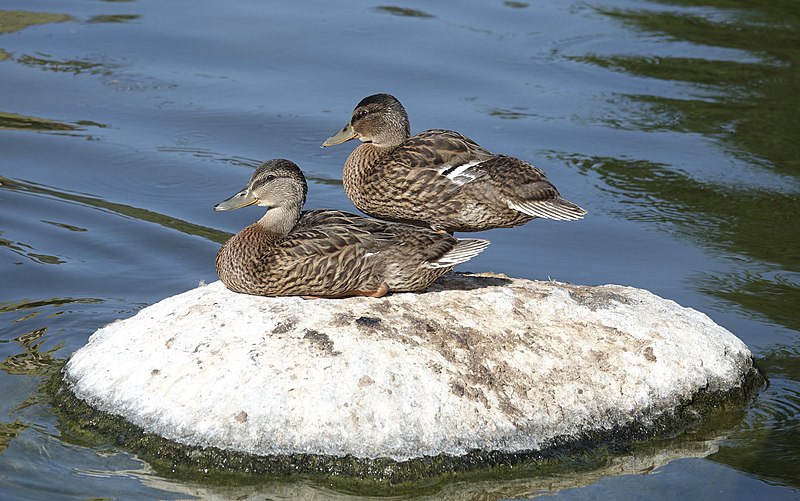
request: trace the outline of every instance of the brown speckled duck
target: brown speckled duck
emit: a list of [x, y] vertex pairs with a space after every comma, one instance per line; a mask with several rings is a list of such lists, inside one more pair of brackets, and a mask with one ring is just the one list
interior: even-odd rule
[[342, 297], [360, 295], [379, 297], [389, 292], [414, 291], [425, 289], [436, 279], [455, 266], [470, 259], [482, 251], [490, 242], [478, 239], [457, 239], [445, 233], [422, 227], [376, 220], [337, 210], [301, 210], [307, 195], [307, 183], [299, 167], [289, 160], [277, 159], [267, 161], [258, 168], [244, 189], [214, 207], [218, 211], [232, 210], [254, 204], [269, 208], [263, 217], [228, 240], [216, 256], [216, 270], [220, 279], [233, 292], [270, 296], [298, 295], [316, 297]]
[[561, 220], [579, 220], [586, 214], [585, 210], [562, 197], [543, 171], [528, 163], [513, 157], [491, 153], [460, 133], [448, 130], [434, 129], [411, 136], [408, 115], [399, 101], [390, 94], [377, 94], [365, 98], [357, 105], [348, 124], [339, 132], [325, 141], [322, 146], [331, 146], [356, 138], [363, 142], [348, 156], [343, 171], [343, 182], [346, 193], [355, 206], [369, 215], [387, 220], [426, 225], [444, 231], [476, 231], [520, 225], [537, 217]]

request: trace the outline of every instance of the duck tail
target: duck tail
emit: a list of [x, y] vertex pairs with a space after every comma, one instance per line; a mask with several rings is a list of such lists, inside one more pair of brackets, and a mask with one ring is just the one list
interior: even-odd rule
[[490, 244], [489, 240], [466, 238], [464, 239], [458, 239], [457, 243], [452, 249], [436, 260], [426, 263], [427, 267], [435, 269], [452, 267], [465, 262], [476, 256], [484, 250]]
[[562, 197], [559, 196], [548, 200], [534, 201], [508, 202], [508, 207], [531, 216], [564, 221], [581, 219], [587, 214], [586, 210]]

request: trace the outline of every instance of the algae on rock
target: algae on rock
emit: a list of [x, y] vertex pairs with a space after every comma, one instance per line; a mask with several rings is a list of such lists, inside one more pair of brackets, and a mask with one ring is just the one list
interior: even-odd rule
[[234, 294], [217, 282], [164, 300], [97, 331], [86, 346], [74, 354], [64, 369], [65, 389], [90, 408], [123, 418], [139, 441], [148, 442], [177, 464], [199, 458], [223, 468], [280, 472], [322, 471], [401, 478], [537, 457], [552, 457], [598, 445], [666, 435], [696, 424], [697, 416], [713, 414], [717, 402], [742, 407], [760, 381], [748, 349], [740, 340], [702, 314], [642, 290], [614, 285], [592, 287], [514, 279], [497, 275], [447, 274], [424, 293], [332, 300], [257, 297]]

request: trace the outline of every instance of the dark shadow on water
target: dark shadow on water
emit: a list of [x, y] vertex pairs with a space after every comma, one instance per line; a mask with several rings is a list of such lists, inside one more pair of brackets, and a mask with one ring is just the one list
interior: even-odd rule
[[88, 24], [107, 23], [125, 23], [137, 20], [141, 18], [141, 15], [129, 14], [116, 14], [114, 15], [102, 15], [94, 16], [87, 21]]
[[427, 19], [436, 17], [432, 15], [420, 10], [395, 6], [378, 6], [373, 9], [377, 12], [386, 13], [397, 16], [402, 17], [420, 18]]
[[507, 109], [495, 108], [487, 108], [481, 111], [489, 116], [502, 119], [513, 120], [521, 119], [525, 118], [536, 117], [536, 114], [528, 111], [524, 108]]

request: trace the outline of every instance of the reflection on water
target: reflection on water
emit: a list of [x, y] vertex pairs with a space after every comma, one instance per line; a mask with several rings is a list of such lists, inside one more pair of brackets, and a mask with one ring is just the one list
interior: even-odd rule
[[109, 210], [118, 214], [135, 218], [139, 220], [152, 222], [168, 228], [174, 229], [188, 234], [200, 236], [219, 243], [223, 243], [232, 235], [228, 233], [211, 228], [194, 224], [175, 218], [144, 209], [111, 202], [89, 196], [63, 192], [47, 187], [33, 183], [10, 179], [0, 176], [0, 188], [23, 191], [57, 198], [63, 200], [74, 202], [104, 210]]
[[[31, 26], [52, 23], [57, 23], [75, 20], [71, 16], [63, 14], [53, 14], [41, 12], [6, 11], [0, 9], [0, 35], [19, 31]], [[13, 56], [0, 47], [0, 63]]]
[[59, 258], [59, 257], [37, 252], [29, 245], [21, 242], [16, 242], [0, 237], [0, 248], [4, 248], [21, 257], [26, 258], [36, 263], [45, 264], [61, 264], [66, 262]]
[[647, 161], [609, 158], [587, 158], [576, 155], [566, 155], [561, 158], [566, 162], [599, 175], [609, 191], [623, 201], [624, 211], [617, 211], [621, 218], [657, 223], [669, 231], [676, 232], [709, 249], [726, 256], [735, 256], [735, 272], [716, 276], [705, 273], [697, 277], [698, 287], [705, 292], [764, 315], [776, 322], [793, 329], [800, 329], [800, 252], [800, 231], [789, 231], [800, 217], [800, 193], [779, 193], [750, 187], [700, 181], [685, 172], [674, 170], [668, 166]]
[[503, 119], [517, 119], [531, 117], [536, 115], [522, 108], [514, 109], [507, 109], [491, 108], [484, 112], [491, 116]]
[[436, 17], [432, 15], [420, 10], [400, 7], [396, 6], [379, 6], [374, 8], [375, 11], [380, 12], [388, 13], [394, 15], [403, 17], [426, 18], [432, 18]]
[[144, 480], [147, 485], [170, 492], [181, 492], [208, 500], [319, 499], [345, 501], [376, 499], [408, 499], [438, 501], [455, 501], [529, 498], [588, 485], [602, 478], [651, 473], [674, 460], [705, 457], [717, 450], [716, 439], [689, 441], [673, 443], [667, 442], [658, 443], [658, 447], [645, 447], [632, 450], [627, 454], [615, 455], [603, 461], [583, 457], [569, 465], [572, 470], [545, 466], [537, 468], [522, 466], [520, 472], [501, 467], [496, 471], [468, 475], [460, 482], [444, 482], [435, 479], [425, 480], [383, 493], [376, 488], [367, 495], [360, 495], [357, 486], [349, 488], [346, 483], [336, 480], [324, 483], [312, 480], [275, 481], [252, 485], [205, 485], [196, 485], [190, 482], [180, 485], [171, 485], [152, 477]]
[[759, 359], [759, 367], [770, 376], [770, 385], [752, 405], [752, 409], [742, 425], [742, 429], [731, 437], [731, 447], [722, 448], [714, 457], [715, 460], [778, 482], [786, 482], [800, 487], [800, 471], [797, 466], [798, 437], [800, 437], [800, 363], [800, 346], [782, 346], [775, 349]]
[[0, 313], [25, 312], [32, 309], [32, 313], [28, 314], [12, 321], [18, 322], [40, 314], [42, 307], [49, 307], [56, 308], [67, 305], [79, 303], [90, 304], [103, 302], [101, 299], [91, 298], [48, 298], [50, 299], [31, 301], [20, 301], [8, 303], [0, 303]]
[[69, 60], [63, 61], [28, 55], [24, 55], [17, 58], [17, 62], [24, 65], [34, 67], [38, 67], [44, 70], [71, 73], [75, 75], [86, 73], [96, 75], [107, 76], [112, 74], [112, 69], [109, 65], [104, 63], [76, 60]]
[[0, 9], [0, 35], [22, 30], [28, 27], [43, 24], [65, 22], [75, 20], [72, 16], [64, 14], [54, 14], [42, 12], [5, 11]]
[[693, 12], [656, 12], [648, 10], [605, 10], [605, 14], [619, 20], [636, 29], [699, 45], [746, 51], [758, 61], [744, 62], [677, 57], [614, 56], [607, 58], [591, 55], [583, 60], [645, 77], [684, 81], [699, 85], [710, 94], [697, 99], [677, 99], [660, 96], [628, 96], [634, 100], [651, 104], [642, 117], [655, 115], [667, 129], [717, 135], [751, 160], [753, 154], [763, 159], [762, 166], [784, 174], [800, 176], [800, 141], [796, 141], [796, 131], [800, 130], [800, 102], [797, 98], [797, 90], [800, 86], [800, 13], [795, 2], [750, 2], [735, 0], [698, 1], [670, 0], [667, 5], [708, 6], [733, 10], [729, 18], [717, 19]]
[[54, 367], [59, 366], [61, 362], [56, 359], [54, 355], [62, 346], [58, 345], [51, 349], [46, 351], [41, 351], [40, 348], [45, 339], [44, 338], [47, 328], [45, 327], [22, 334], [13, 340], [18, 343], [23, 351], [8, 357], [0, 363], [0, 369], [11, 375], [45, 376], [51, 373]]
[[59, 122], [52, 120], [9, 113], [0, 112], [0, 129], [13, 130], [51, 131], [71, 131], [78, 130], [79, 127], [69, 124]]
[[14, 439], [23, 431], [30, 427], [30, 425], [17, 420], [10, 422], [0, 422], [0, 454], [2, 454], [8, 446], [10, 442]]
[[130, 14], [117, 14], [115, 15], [100, 15], [91, 17], [87, 22], [91, 24], [94, 23], [125, 23], [137, 20], [142, 16]]
[[[608, 124], [640, 130], [703, 134], [719, 141], [729, 152], [759, 169], [786, 176], [787, 183], [775, 189], [761, 186], [755, 174], [751, 182], [699, 180], [693, 173], [645, 160], [564, 155], [565, 160], [599, 175], [611, 193], [623, 201], [625, 218], [653, 222], [729, 259], [730, 271], [717, 274], [707, 272], [696, 276], [697, 289], [796, 331], [800, 329], [800, 187], [800, 142], [796, 141], [800, 125], [800, 101], [796, 95], [800, 84], [800, 11], [793, 2], [746, 2], [734, 0], [700, 1], [670, 0], [664, 5], [712, 6], [723, 10], [662, 11], [623, 9], [601, 11], [638, 31], [696, 45], [746, 51], [753, 59], [749, 62], [670, 56], [585, 55], [576, 60], [639, 77], [689, 84], [683, 95], [624, 94], [631, 105], [631, 114], [611, 119]], [[800, 486], [800, 473], [795, 464], [800, 445], [800, 357], [797, 348], [783, 346], [761, 356], [760, 365], [772, 382], [750, 411], [742, 427], [713, 458], [765, 478]]]
[[[800, 127], [800, 101], [796, 97], [800, 82], [800, 11], [790, 3], [760, 2], [758, 8], [748, 8], [752, 3], [729, 0], [708, 1], [669, 1], [668, 5], [707, 5], [734, 10], [733, 19], [716, 20], [695, 12], [656, 12], [649, 10], [607, 10], [603, 13], [638, 29], [701, 45], [742, 49], [765, 62], [737, 62], [678, 57], [604, 56], [590, 55], [581, 59], [612, 69], [651, 78], [689, 82], [712, 94], [701, 93], [699, 98], [628, 95], [629, 99], [651, 105], [640, 112], [639, 119], [656, 117], [656, 127], [679, 132], [698, 132], [716, 137], [750, 159], [757, 154], [760, 166], [800, 180], [800, 145], [796, 135]], [[651, 219], [675, 225], [676, 230], [708, 247], [745, 261], [737, 272], [718, 277], [704, 276], [700, 286], [704, 291], [760, 313], [789, 328], [800, 329], [800, 211], [800, 191], [780, 192], [754, 186], [699, 181], [689, 174], [643, 160], [594, 158], [576, 160], [586, 168], [596, 171], [617, 196], [623, 197], [632, 209], [624, 217]], [[649, 131], [648, 124], [633, 122], [633, 126]]]

